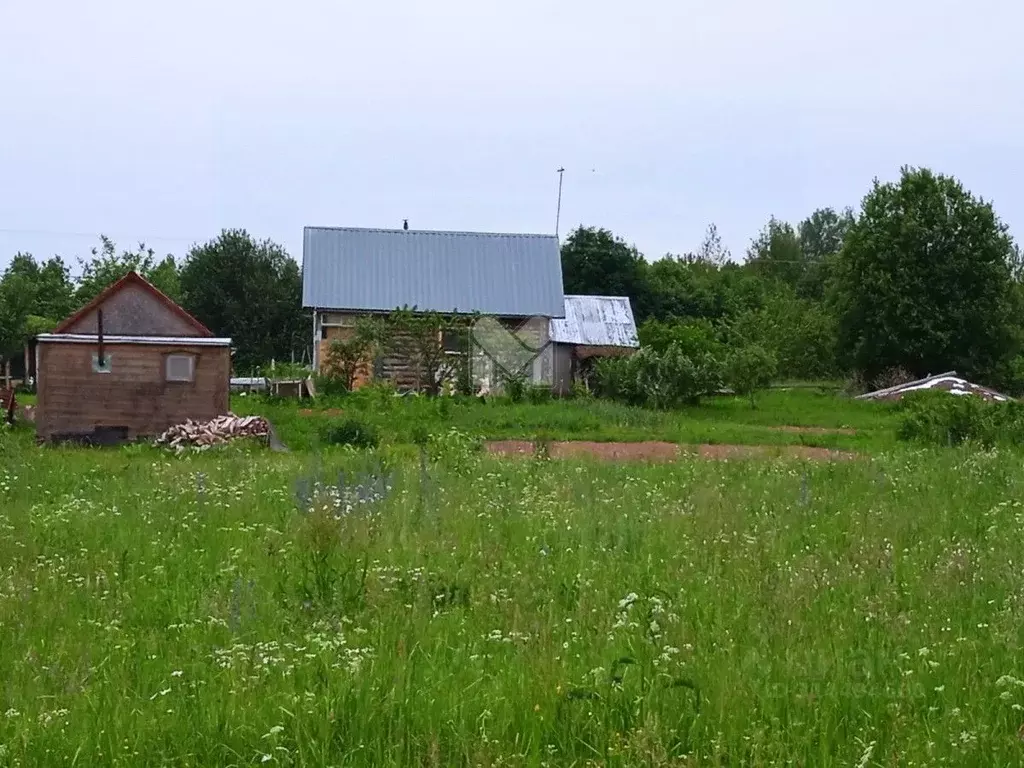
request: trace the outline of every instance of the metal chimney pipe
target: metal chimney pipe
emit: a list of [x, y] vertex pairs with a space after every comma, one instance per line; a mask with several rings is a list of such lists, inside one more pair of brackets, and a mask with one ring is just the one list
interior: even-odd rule
[[103, 315], [102, 309], [97, 309], [97, 316], [98, 342], [97, 354], [98, 352], [98, 366], [103, 367], [105, 362], [104, 351]]

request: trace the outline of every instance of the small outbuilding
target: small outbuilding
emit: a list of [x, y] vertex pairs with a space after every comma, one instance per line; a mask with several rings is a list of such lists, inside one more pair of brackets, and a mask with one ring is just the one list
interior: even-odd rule
[[36, 426], [39, 440], [111, 443], [159, 434], [171, 426], [188, 420], [207, 421], [228, 412], [231, 368], [231, 339], [219, 337], [134, 271], [129, 273], [56, 327], [53, 333], [38, 335], [36, 350], [37, 391]]
[[622, 356], [632, 354], [639, 348], [637, 330], [629, 298], [612, 296], [565, 295], [564, 318], [551, 319], [549, 335], [554, 348], [554, 392], [565, 395], [571, 391], [573, 383], [582, 378], [594, 358]]

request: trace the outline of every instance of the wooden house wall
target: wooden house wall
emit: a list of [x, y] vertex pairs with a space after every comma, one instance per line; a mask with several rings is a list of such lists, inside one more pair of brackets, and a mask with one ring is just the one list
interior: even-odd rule
[[[88, 433], [98, 427], [126, 427], [130, 437], [157, 435], [168, 427], [189, 419], [206, 421], [229, 411], [230, 352], [228, 347], [127, 344], [106, 344], [105, 350], [110, 356], [110, 373], [97, 373], [92, 369], [96, 345], [54, 342], [38, 344], [38, 369], [37, 435], [42, 439], [65, 433]], [[193, 382], [169, 382], [165, 380], [165, 357], [170, 354], [189, 354], [195, 356], [195, 373]]]

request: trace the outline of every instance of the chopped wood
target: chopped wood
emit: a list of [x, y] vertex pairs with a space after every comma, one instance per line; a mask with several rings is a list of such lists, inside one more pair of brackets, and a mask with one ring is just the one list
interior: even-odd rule
[[268, 438], [271, 434], [271, 426], [267, 420], [259, 416], [238, 417], [232, 414], [226, 414], [207, 422], [197, 422], [190, 420], [169, 428], [155, 440], [156, 444], [176, 448], [197, 447], [202, 448], [223, 444], [238, 438]]

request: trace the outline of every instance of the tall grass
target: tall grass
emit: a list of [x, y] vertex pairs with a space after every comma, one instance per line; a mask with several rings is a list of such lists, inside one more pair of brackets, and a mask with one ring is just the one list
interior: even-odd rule
[[[758, 396], [758, 407], [752, 409], [748, 399], [736, 397], [710, 397], [697, 406], [668, 411], [637, 408], [600, 400], [563, 400], [535, 404], [500, 401], [482, 403], [474, 399], [407, 397], [398, 398], [378, 392], [361, 392], [338, 398], [320, 398], [311, 405], [297, 401], [269, 401], [262, 398], [234, 398], [233, 407], [237, 413], [257, 413], [269, 417], [285, 442], [292, 448], [316, 448], [320, 442], [319, 432], [327, 413], [342, 412], [345, 418], [359, 418], [376, 427], [384, 440], [395, 443], [412, 443], [418, 430], [434, 432], [454, 428], [490, 439], [546, 437], [559, 440], [627, 441], [660, 440], [680, 443], [803, 444], [863, 451], [886, 449], [895, 444], [896, 422], [892, 405], [852, 401], [821, 391], [769, 391]], [[817, 434], [780, 431], [780, 426], [856, 430], [856, 435], [822, 432]]]
[[141, 448], [104, 452], [7, 445], [0, 485], [0, 765], [395, 765], [815, 765], [1015, 765], [1023, 759], [1017, 731], [1024, 718], [1024, 660], [1020, 655], [1024, 582], [1020, 561], [1024, 472], [1018, 455], [961, 451], [906, 452], [840, 465], [753, 462], [615, 466], [525, 459], [500, 461], [467, 452], [460, 441], [434, 441], [425, 462], [401, 452], [270, 455], [232, 450], [174, 457]]

